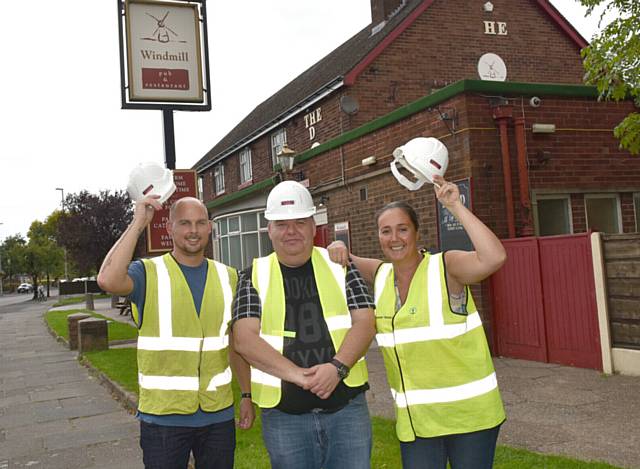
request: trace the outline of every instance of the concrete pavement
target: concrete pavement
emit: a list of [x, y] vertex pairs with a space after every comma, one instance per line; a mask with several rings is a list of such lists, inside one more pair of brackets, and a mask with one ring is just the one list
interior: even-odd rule
[[0, 469], [9, 469], [26, 467], [37, 468], [83, 469], [88, 468], [143, 468], [138, 442], [138, 423], [77, 361], [75, 352], [71, 352], [49, 334], [43, 322], [42, 314], [54, 302], [36, 303], [26, 300], [23, 302], [3, 307], [0, 311]]
[[[27, 302], [0, 309], [0, 469], [24, 467], [71, 468], [142, 468], [137, 421], [76, 361], [76, 354], [67, 350], [49, 335], [41, 317], [47, 305]], [[606, 376], [595, 371], [520, 360], [497, 358], [495, 364], [508, 418], [501, 431], [499, 443], [543, 453], [564, 455], [583, 460], [596, 460], [627, 468], [640, 468], [640, 377]], [[380, 353], [374, 345], [368, 354], [371, 391], [367, 394], [372, 414], [393, 418], [393, 409]], [[115, 320], [129, 321], [110, 307], [109, 300], [95, 300], [97, 312]]]

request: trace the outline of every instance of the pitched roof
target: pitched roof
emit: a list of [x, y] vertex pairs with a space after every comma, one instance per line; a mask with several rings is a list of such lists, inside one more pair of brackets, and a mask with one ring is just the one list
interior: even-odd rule
[[[372, 34], [372, 24], [367, 26], [260, 104], [226, 135], [192, 167], [197, 170], [201, 170], [230, 153], [238, 149], [255, 136], [266, 130], [280, 119], [288, 115], [297, 107], [305, 108], [309, 100], [343, 81], [348, 85], [353, 84], [357, 76], [402, 32], [425, 10], [432, 4], [434, 0], [408, 0], [406, 4], [396, 12], [376, 34]], [[588, 44], [566, 19], [546, 0], [534, 0], [580, 48]]]

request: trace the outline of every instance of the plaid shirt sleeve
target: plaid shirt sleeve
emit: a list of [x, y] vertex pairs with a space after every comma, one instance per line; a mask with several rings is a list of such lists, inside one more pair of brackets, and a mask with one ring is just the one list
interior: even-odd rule
[[236, 294], [233, 305], [231, 325], [232, 324], [239, 319], [252, 317], [257, 318], [261, 318], [261, 303], [260, 298], [255, 288], [253, 287], [251, 279], [251, 267], [241, 272], [237, 286]]
[[347, 302], [349, 310], [362, 309], [370, 308], [375, 310], [375, 304], [368, 287], [358, 270], [353, 263], [349, 263], [347, 268], [346, 285], [346, 290]]

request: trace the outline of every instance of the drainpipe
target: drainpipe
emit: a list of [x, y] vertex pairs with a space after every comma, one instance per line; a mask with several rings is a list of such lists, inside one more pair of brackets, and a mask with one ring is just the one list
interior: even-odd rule
[[521, 228], [521, 236], [533, 236], [534, 233], [531, 215], [531, 207], [529, 185], [529, 179], [527, 159], [525, 144], [525, 120], [524, 116], [514, 118], [515, 133], [518, 165], [518, 173], [520, 192], [520, 206], [522, 227]]
[[499, 128], [501, 148], [504, 185], [508, 233], [508, 238], [516, 238], [515, 227], [515, 220], [513, 202], [513, 195], [511, 175], [510, 159], [508, 133], [508, 124], [514, 114], [510, 105], [501, 105], [493, 108], [493, 118], [497, 121]]

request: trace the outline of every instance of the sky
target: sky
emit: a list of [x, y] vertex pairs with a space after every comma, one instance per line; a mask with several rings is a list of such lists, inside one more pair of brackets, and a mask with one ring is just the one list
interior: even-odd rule
[[[106, 189], [126, 189], [129, 172], [141, 161], [164, 162], [162, 111], [121, 110], [117, 7], [116, 0], [67, 0], [63, 2], [32, 0], [28, 2], [3, 2], [1, 56], [4, 61], [0, 75], [2, 114], [0, 136], [0, 241], [11, 235], [26, 234], [32, 221], [43, 220], [61, 205], [61, 187], [65, 194], [87, 190], [93, 193]], [[176, 168], [189, 168], [254, 108], [302, 72], [370, 23], [370, 0], [209, 0], [207, 4], [212, 101], [212, 110], [208, 112], [175, 112]], [[598, 29], [598, 14], [584, 19], [585, 9], [575, 0], [551, 0], [556, 7], [588, 41]]]

